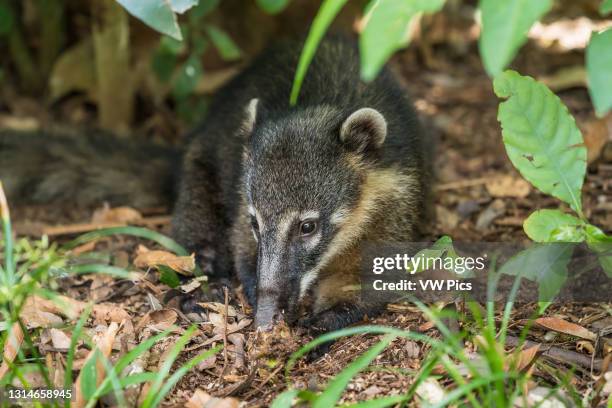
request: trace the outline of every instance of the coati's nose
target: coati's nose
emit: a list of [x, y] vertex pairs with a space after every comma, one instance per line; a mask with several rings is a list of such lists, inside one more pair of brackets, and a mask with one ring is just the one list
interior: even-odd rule
[[283, 320], [283, 315], [277, 306], [276, 302], [272, 299], [262, 299], [258, 301], [257, 308], [255, 318], [255, 323], [257, 328], [265, 330], [270, 330], [277, 323]]

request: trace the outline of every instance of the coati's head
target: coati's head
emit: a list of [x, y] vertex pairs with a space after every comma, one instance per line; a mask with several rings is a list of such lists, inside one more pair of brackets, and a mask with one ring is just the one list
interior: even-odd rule
[[284, 116], [268, 114], [255, 98], [248, 106], [244, 131], [249, 134], [244, 157], [244, 177], [246, 198], [253, 234], [258, 243], [256, 323], [258, 327], [266, 326], [282, 316], [291, 324], [296, 318], [300, 302], [316, 279], [324, 265], [355, 238], [355, 230], [350, 234], [343, 234], [343, 230], [349, 230], [350, 217], [359, 200], [364, 174], [364, 165], [376, 156], [386, 137], [387, 123], [378, 111], [365, 107], [349, 113], [342, 113], [328, 106], [314, 107], [295, 111]]

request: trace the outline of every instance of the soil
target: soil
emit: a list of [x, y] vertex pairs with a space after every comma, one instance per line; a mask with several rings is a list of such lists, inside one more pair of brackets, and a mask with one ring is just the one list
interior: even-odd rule
[[[492, 82], [483, 70], [478, 53], [473, 27], [464, 21], [446, 17], [443, 21], [430, 21], [422, 38], [434, 38], [430, 43], [421, 42], [397, 53], [390, 64], [412, 95], [415, 104], [430, 132], [432, 143], [437, 139], [435, 197], [433, 203], [437, 218], [430, 231], [430, 238], [448, 235], [459, 241], [527, 242], [521, 223], [535, 209], [560, 207], [557, 200], [519, 183], [497, 192], [489, 186], [496, 179], [521, 179], [506, 156], [496, 115], [499, 101], [492, 91]], [[307, 332], [285, 328], [271, 337], [277, 341], [263, 340], [249, 326], [235, 331], [243, 336], [226, 337], [212, 342], [220, 325], [208, 322], [200, 325], [198, 335], [187, 347], [192, 350], [181, 354], [179, 362], [183, 362], [209, 347], [200, 344], [229, 344], [228, 354], [220, 353], [215, 360], [190, 371], [179, 383], [165, 402], [165, 406], [182, 406], [197, 388], [218, 397], [234, 397], [250, 406], [267, 406], [289, 383], [298, 388], [319, 390], [344, 367], [376, 342], [381, 336], [364, 334], [342, 339], [333, 344], [328, 353], [314, 361], [298, 360], [286, 378], [283, 362], [289, 354], [311, 339]], [[413, 373], [421, 367], [428, 350], [425, 344], [405, 339], [397, 339], [375, 360], [372, 368], [361, 373], [352, 380], [341, 402], [349, 402], [405, 392], [413, 381]], [[596, 225], [609, 233], [612, 229], [612, 164], [609, 142], [590, 164], [583, 195], [585, 215]], [[112, 293], [101, 293], [99, 300], [115, 304], [127, 311], [136, 326], [152, 308], [151, 296], [165, 309], [172, 309], [173, 303], [165, 303], [167, 287], [158, 281], [155, 273], [139, 282], [112, 281]], [[518, 71], [539, 78], [556, 74], [559, 68], [583, 64], [584, 54], [580, 51], [563, 52], [529, 41], [512, 67]], [[409, 304], [391, 304], [381, 316], [371, 318], [369, 323], [405, 329], [436, 337], [441, 335], [416, 306]], [[34, 221], [67, 225], [77, 221], [86, 221], [91, 214], [56, 208], [15, 208], [13, 212], [17, 228], [23, 230]], [[565, 304], [552, 306], [547, 313], [594, 330], [608, 318], [603, 304]], [[587, 90], [582, 85], [556, 91], [583, 130], [596, 120]], [[151, 244], [129, 238], [114, 238], [100, 241], [95, 249], [109, 252], [114, 259], [132, 259], [138, 242]], [[90, 299], [93, 285], [101, 286], [95, 279], [82, 278], [62, 283], [66, 295], [82, 300]], [[251, 310], [236, 290], [229, 292], [229, 304], [239, 312], [221, 325], [238, 325], [250, 316]], [[583, 394], [594, 385], [589, 366], [573, 371], [572, 382]], [[536, 306], [532, 305], [514, 311], [509, 333], [517, 335]], [[546, 345], [577, 351], [577, 341], [558, 337]], [[540, 367], [533, 372], [538, 384], [554, 386], [554, 378]], [[545, 366], [565, 371], [569, 364], [543, 356]], [[546, 330], [533, 328], [528, 339], [543, 342]], [[175, 323], [185, 329], [195, 317], [179, 314]], [[199, 317], [206, 321], [212, 312], [208, 310]], [[168, 341], [159, 346], [158, 354], [172, 342]], [[156, 359], [151, 358], [149, 368], [155, 369]], [[132, 333], [136, 342], [144, 333]], [[591, 358], [587, 351], [578, 349], [578, 353]], [[159, 230], [167, 233], [167, 225]]]

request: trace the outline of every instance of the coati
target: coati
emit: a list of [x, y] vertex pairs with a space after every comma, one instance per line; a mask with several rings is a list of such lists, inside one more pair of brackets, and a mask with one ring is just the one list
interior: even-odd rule
[[[338, 329], [375, 312], [377, 306], [361, 299], [355, 285], [359, 283], [360, 251], [367, 242], [397, 242], [414, 240], [426, 217], [429, 186], [429, 143], [405, 92], [386, 68], [369, 84], [360, 80], [358, 50], [354, 42], [341, 37], [329, 37], [321, 43], [303, 81], [297, 106], [290, 108], [288, 101], [302, 42], [285, 41], [264, 52], [243, 72], [217, 93], [202, 124], [189, 134], [178, 179], [171, 176], [173, 155], [154, 147], [143, 148], [133, 142], [112, 140], [95, 134], [76, 142], [59, 136], [0, 135], [0, 178], [5, 182], [11, 201], [79, 200], [87, 190], [84, 201], [105, 199], [114, 204], [151, 205], [170, 200], [171, 183], [178, 184], [172, 224], [173, 237], [189, 250], [195, 252], [204, 272], [216, 279], [236, 275], [255, 310], [256, 326], [267, 326], [279, 319], [324, 331]], [[299, 311], [307, 305], [306, 318]]]

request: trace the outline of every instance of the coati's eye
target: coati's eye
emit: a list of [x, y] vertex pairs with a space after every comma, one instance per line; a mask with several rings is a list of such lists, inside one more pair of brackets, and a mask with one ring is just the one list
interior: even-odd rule
[[313, 234], [317, 229], [317, 222], [313, 220], [306, 220], [302, 222], [301, 222], [299, 227], [300, 235], [303, 236], [308, 236]]

